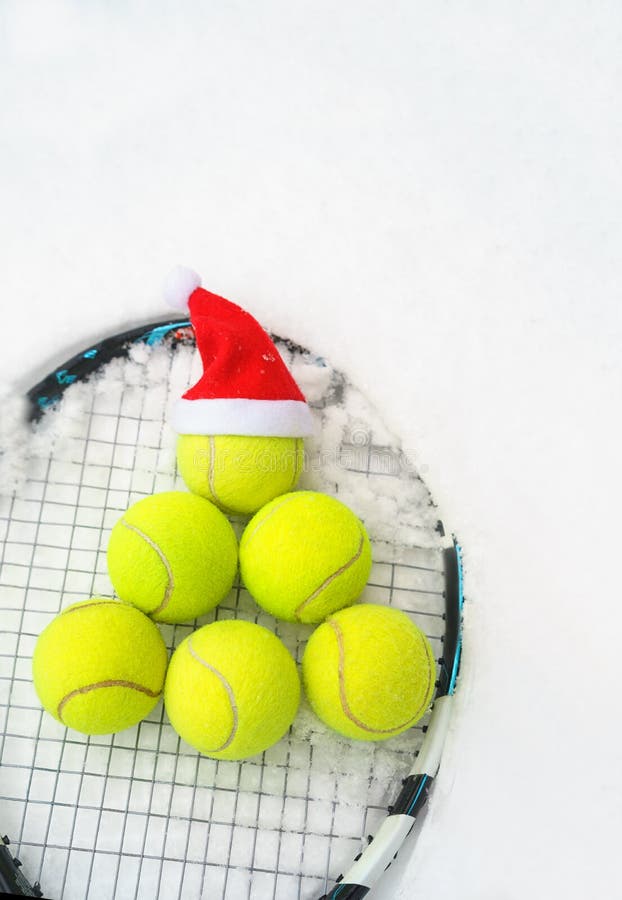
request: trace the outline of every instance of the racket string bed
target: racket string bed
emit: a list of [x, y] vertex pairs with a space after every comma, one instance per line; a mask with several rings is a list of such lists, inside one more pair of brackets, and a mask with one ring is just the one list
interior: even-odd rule
[[[30, 393], [37, 423], [29, 460], [20, 483], [0, 500], [0, 610], [3, 616], [0, 681], [0, 809], [31, 881], [40, 880], [52, 900], [119, 900], [169, 897], [250, 900], [358, 896], [344, 883], [329, 887], [366, 845], [368, 835], [377, 834], [371, 848], [396, 813], [413, 817], [399, 802], [387, 820], [387, 808], [405, 777], [411, 790], [413, 760], [425, 737], [422, 725], [382, 745], [352, 742], [328, 731], [312, 714], [305, 701], [288, 737], [260, 757], [240, 763], [209, 760], [182, 743], [167, 722], [161, 705], [134, 729], [116, 735], [88, 737], [67, 730], [42, 712], [31, 685], [30, 662], [36, 636], [60, 609], [91, 594], [111, 594], [105, 563], [106, 539], [115, 520], [130, 503], [155, 491], [183, 488], [175, 469], [173, 437], [166, 424], [166, 403], [193, 381], [197, 364], [186, 322], [143, 328], [91, 348], [62, 367], [60, 381], [52, 375]], [[427, 634], [437, 656], [446, 658], [446, 597], [447, 539], [437, 531], [437, 515], [425, 486], [366, 401], [339, 372], [293, 343], [280, 341], [278, 346], [306, 393], [317, 419], [319, 436], [310, 441], [302, 486], [335, 493], [361, 513], [372, 533], [375, 563], [363, 600], [394, 605], [408, 612]], [[268, 626], [280, 636], [299, 663], [311, 628], [276, 621], [259, 610], [240, 583], [215, 611], [215, 618], [242, 617]], [[161, 629], [170, 651], [212, 615], [187, 626], [165, 626]]]

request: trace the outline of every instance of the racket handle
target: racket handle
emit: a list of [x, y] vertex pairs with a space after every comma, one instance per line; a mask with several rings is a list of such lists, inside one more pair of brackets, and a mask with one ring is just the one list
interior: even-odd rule
[[24, 896], [28, 897], [42, 897], [42, 893], [38, 882], [31, 886], [20, 870], [21, 862], [12, 856], [8, 848], [10, 841], [6, 835], [0, 839], [0, 894], [6, 894], [18, 897]]

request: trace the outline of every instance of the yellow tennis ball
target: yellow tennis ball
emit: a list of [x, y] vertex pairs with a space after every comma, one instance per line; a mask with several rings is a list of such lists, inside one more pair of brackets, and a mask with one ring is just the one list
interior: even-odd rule
[[148, 496], [130, 507], [112, 529], [107, 552], [108, 571], [115, 590], [121, 599], [136, 606], [155, 620], [168, 623], [187, 622], [208, 612], [221, 602], [231, 589], [237, 568], [237, 540], [230, 522], [212, 503], [193, 494], [173, 491]]
[[182, 738], [201, 753], [218, 759], [237, 760], [261, 753], [279, 740], [287, 731], [296, 716], [300, 698], [300, 681], [294, 660], [280, 640], [266, 628], [243, 620], [223, 620], [206, 625], [187, 637], [178, 647], [172, 657], [165, 684], [165, 707], [172, 725]]
[[155, 624], [133, 606], [111, 599], [97, 597], [71, 605], [54, 619], [38, 637], [33, 657], [33, 678], [35, 689], [44, 708], [62, 724], [86, 734], [108, 734], [131, 727], [145, 717], [155, 706], [163, 690], [167, 661], [166, 646]]
[[260, 606], [274, 616], [293, 622], [313, 623], [322, 621], [328, 614], [355, 602], [366, 584], [371, 566], [371, 550], [368, 536], [362, 523], [347, 506], [332, 497], [312, 491], [288, 493], [270, 502], [253, 517], [245, 529], [240, 544], [240, 568], [244, 584]]
[[177, 459], [179, 471], [189, 490], [210, 500], [223, 510], [237, 514], [252, 514], [273, 498], [294, 488], [302, 470], [304, 455], [303, 438], [221, 435], [213, 436], [191, 435], [180, 435], [177, 444]]
[[372, 604], [361, 604], [333, 614], [313, 632], [307, 644], [302, 661], [303, 684], [312, 709], [325, 724], [346, 737], [362, 740], [381, 741], [406, 731], [424, 715], [431, 702], [435, 685], [435, 663], [432, 649], [425, 635], [405, 613], [396, 609]]

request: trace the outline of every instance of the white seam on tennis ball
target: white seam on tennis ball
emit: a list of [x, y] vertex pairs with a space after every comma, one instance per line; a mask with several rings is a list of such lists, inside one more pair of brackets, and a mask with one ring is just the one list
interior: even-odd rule
[[216, 491], [215, 482], [215, 468], [216, 448], [214, 436], [208, 436], [209, 454], [208, 471], [207, 476], [209, 492], [214, 499], [216, 503], [222, 506], [223, 504]]
[[[424, 712], [428, 704], [421, 705], [415, 714], [404, 722], [388, 729], [372, 728], [361, 721], [351, 710], [346, 696], [344, 667], [345, 663], [345, 648], [343, 640], [343, 634], [338, 624], [332, 619], [328, 619], [327, 622], [333, 630], [337, 641], [339, 658], [338, 667], [339, 695], [343, 711], [347, 718], [363, 730], [375, 734], [391, 734], [410, 725], [414, 725]], [[428, 669], [428, 683], [425, 694], [427, 698], [430, 684], [430, 673]], [[428, 655], [426, 647], [426, 656]]]
[[322, 591], [356, 562], [360, 557], [363, 551], [365, 540], [364, 535], [361, 529], [359, 547], [354, 555], [338, 569], [326, 578], [293, 612], [296, 617], [300, 622], [300, 614], [304, 608], [310, 604]]
[[292, 474], [292, 479], [288, 491], [292, 491], [296, 484], [300, 475], [299, 460], [300, 452], [304, 447], [304, 441], [300, 438], [295, 438], [295, 457], [294, 470]]
[[69, 613], [77, 612], [90, 607], [105, 605], [113, 606], [119, 608], [125, 608], [136, 609], [123, 601], [103, 598], [100, 600], [95, 600], [76, 605], [61, 611], [62, 615]]
[[149, 615], [156, 615], [160, 613], [167, 607], [174, 589], [174, 578], [172, 569], [165, 555], [156, 543], [145, 533], [135, 526], [129, 523], [125, 519], [121, 519], [121, 524], [145, 540], [148, 545], [156, 552], [165, 567], [167, 574], [167, 584], [163, 599], [159, 606], [149, 612]]
[[276, 504], [270, 511], [255, 527], [252, 532], [243, 538], [246, 545], [254, 536], [261, 527], [279, 510], [285, 505], [299, 496], [299, 492], [294, 492], [284, 497], [281, 502]]
[[73, 690], [62, 698], [57, 707], [57, 716], [63, 722], [62, 713], [66, 705], [70, 700], [79, 695], [88, 693], [99, 688], [116, 687], [123, 687], [135, 690], [153, 698], [159, 697], [162, 692], [162, 689], [155, 691], [134, 681], [110, 679], [99, 682], [92, 683]]
[[220, 752], [228, 748], [233, 741], [236, 735], [238, 727], [238, 710], [232, 687], [227, 680], [224, 675], [206, 661], [201, 658], [192, 646], [190, 637], [188, 640], [188, 650], [192, 657], [215, 675], [224, 687], [228, 697], [233, 716], [233, 723], [230, 735], [227, 739], [220, 747], [215, 748], [210, 752]]

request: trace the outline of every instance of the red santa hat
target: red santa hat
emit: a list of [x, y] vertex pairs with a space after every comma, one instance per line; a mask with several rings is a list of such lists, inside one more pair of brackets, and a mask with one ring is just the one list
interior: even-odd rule
[[171, 306], [189, 310], [203, 367], [202, 377], [174, 405], [171, 416], [171, 425], [179, 434], [228, 435], [299, 437], [312, 433], [312, 418], [308, 405], [270, 337], [251, 315], [235, 304], [202, 288], [200, 278], [194, 271], [178, 266], [169, 276], [165, 285], [165, 298]]

